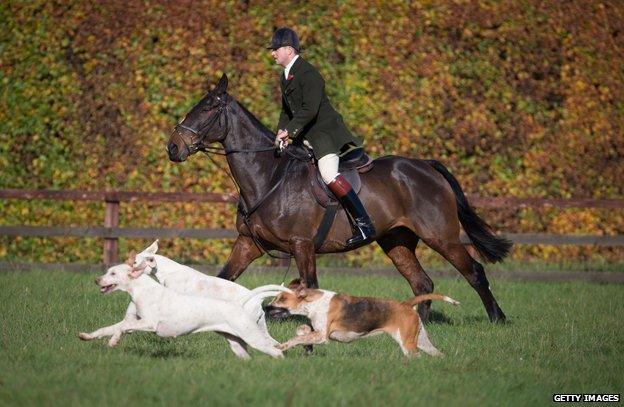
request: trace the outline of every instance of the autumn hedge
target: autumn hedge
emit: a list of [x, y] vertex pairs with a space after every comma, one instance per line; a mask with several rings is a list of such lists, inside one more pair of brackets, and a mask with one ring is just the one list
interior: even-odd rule
[[[251, 1], [50, 1], [4, 2], [0, 7], [0, 93], [0, 188], [32, 188], [149, 191], [232, 191], [230, 180], [204, 157], [196, 156], [181, 165], [168, 162], [163, 148], [173, 126], [224, 71], [230, 77], [230, 93], [273, 130], [279, 110], [278, 70], [265, 48], [275, 27], [289, 25], [300, 34], [304, 57], [318, 67], [326, 79], [328, 93], [350, 128], [365, 139], [370, 155], [399, 154], [441, 160], [454, 172], [468, 193], [483, 196], [621, 198], [624, 187], [624, 5], [619, 1], [458, 1], [444, 0], [409, 2], [343, 1], [339, 2]], [[511, 210], [481, 211], [498, 231], [603, 234], [624, 233], [624, 212], [607, 210]], [[122, 211], [122, 225], [133, 226], [233, 227], [234, 213], [232, 206], [182, 204], [127, 204]], [[100, 225], [103, 218], [102, 204], [4, 201], [0, 213], [1, 224], [62, 225]], [[85, 239], [0, 239], [0, 258], [46, 261], [99, 261], [100, 241]], [[622, 260], [622, 249], [536, 247], [515, 249], [517, 258], [557, 260], [575, 258]], [[227, 257], [229, 241], [171, 241], [165, 247], [172, 256], [220, 263]], [[384, 257], [376, 250], [366, 249], [344, 258], [353, 265]], [[134, 249], [138, 242], [125, 242]]]

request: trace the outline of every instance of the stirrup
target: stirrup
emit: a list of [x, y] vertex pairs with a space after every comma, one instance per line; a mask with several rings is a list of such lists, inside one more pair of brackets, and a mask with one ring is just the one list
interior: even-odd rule
[[375, 233], [375, 229], [370, 218], [364, 219], [352, 220], [350, 216], [349, 216], [354, 234], [352, 237], [346, 240], [346, 245], [351, 246], [368, 243], [373, 241]]

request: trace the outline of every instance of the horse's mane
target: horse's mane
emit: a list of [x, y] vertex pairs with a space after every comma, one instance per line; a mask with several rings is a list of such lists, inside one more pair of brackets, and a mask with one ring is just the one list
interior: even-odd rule
[[236, 100], [236, 102], [241, 109], [246, 118], [250, 120], [254, 126], [260, 130], [264, 133], [272, 137], [273, 137], [273, 133], [243, 105], [240, 101]]
[[[272, 140], [276, 135], [269, 129], [248, 110], [242, 103], [237, 100], [235, 100], [238, 105], [246, 118], [260, 131], [262, 132]], [[296, 142], [293, 144], [291, 144], [289, 148], [291, 153], [290, 155], [298, 158], [298, 161], [302, 161], [307, 162], [309, 159], [308, 155], [308, 151], [301, 145], [301, 142]]]

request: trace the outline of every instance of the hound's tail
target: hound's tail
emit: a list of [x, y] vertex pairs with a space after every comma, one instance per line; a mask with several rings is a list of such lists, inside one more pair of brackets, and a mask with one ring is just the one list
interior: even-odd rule
[[460, 304], [459, 302], [447, 296], [441, 294], [433, 293], [431, 294], [420, 295], [410, 299], [403, 301], [403, 304], [410, 305], [408, 306], [414, 307], [420, 303], [425, 301], [432, 300], [439, 300], [447, 302], [452, 304], [456, 306]]
[[283, 286], [277, 285], [264, 285], [254, 289], [239, 301], [243, 307], [251, 306], [249, 305], [259, 306], [264, 298], [276, 296], [282, 292], [292, 292], [291, 290]]

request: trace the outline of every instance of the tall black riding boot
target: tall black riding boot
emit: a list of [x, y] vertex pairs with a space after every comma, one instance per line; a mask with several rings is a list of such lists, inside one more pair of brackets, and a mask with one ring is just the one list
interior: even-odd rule
[[351, 222], [354, 235], [346, 241], [347, 246], [358, 245], [371, 241], [375, 234], [375, 230], [371, 220], [359, 198], [346, 179], [341, 175], [339, 175], [327, 185], [346, 211]]

